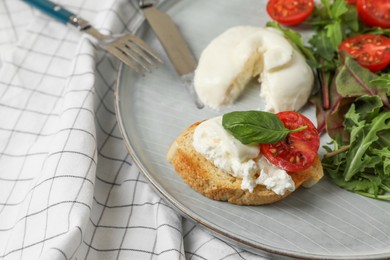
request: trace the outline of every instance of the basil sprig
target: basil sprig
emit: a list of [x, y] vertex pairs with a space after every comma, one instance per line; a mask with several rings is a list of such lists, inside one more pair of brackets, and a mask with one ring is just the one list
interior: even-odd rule
[[289, 130], [284, 126], [282, 122], [275, 114], [262, 111], [237, 111], [225, 114], [224, 113], [222, 120], [222, 126], [243, 144], [258, 143], [275, 143], [286, 138], [289, 133], [296, 132], [306, 129], [308, 126], [303, 126], [296, 129]]

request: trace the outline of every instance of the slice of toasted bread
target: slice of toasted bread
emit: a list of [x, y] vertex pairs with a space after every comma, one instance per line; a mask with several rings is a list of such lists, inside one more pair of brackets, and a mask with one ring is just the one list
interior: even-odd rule
[[[199, 122], [192, 125], [183, 131], [171, 145], [167, 153], [167, 159], [173, 166], [176, 172], [181, 176], [185, 183], [195, 190], [211, 199], [218, 200], [241, 205], [254, 205], [269, 204], [280, 200], [292, 193], [287, 191], [284, 195], [278, 195], [262, 185], [257, 185], [253, 192], [241, 189], [241, 185], [242, 179], [231, 176], [230, 174], [217, 168], [201, 154], [197, 153], [193, 146], [193, 136], [195, 128], [200, 124]], [[320, 180], [323, 175], [323, 169], [318, 155], [312, 166], [308, 169], [304, 171], [296, 173], [289, 173], [293, 180], [297, 189], [301, 185], [308, 187], [313, 185]]]

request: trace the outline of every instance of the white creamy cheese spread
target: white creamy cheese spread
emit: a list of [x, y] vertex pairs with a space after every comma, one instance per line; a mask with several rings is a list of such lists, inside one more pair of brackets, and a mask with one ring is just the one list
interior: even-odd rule
[[271, 28], [262, 28], [247, 26], [238, 26], [227, 30], [211, 42], [202, 53], [195, 74], [194, 83], [197, 94], [204, 104], [215, 109], [231, 104], [237, 98], [251, 78], [259, 76], [259, 80], [262, 84], [260, 96], [266, 99], [266, 109], [275, 112], [286, 110], [298, 110], [306, 103], [311, 91], [314, 78], [311, 70], [300, 53], [295, 50], [279, 31]]
[[266, 188], [271, 190], [275, 192], [275, 193], [279, 195], [283, 195], [287, 191], [295, 191], [295, 184], [290, 175], [289, 175], [283, 170], [279, 168], [268, 162], [268, 161], [264, 156], [260, 156], [259, 160], [257, 162], [261, 169], [260, 176], [256, 179], [256, 184], [260, 184], [266, 186]]
[[[222, 123], [222, 116], [206, 120], [196, 127], [193, 138], [193, 145], [196, 151], [204, 156], [218, 168], [227, 172], [233, 176], [238, 178], [242, 178], [242, 182], [241, 189], [253, 192], [254, 187], [258, 184], [262, 184], [279, 195], [283, 195], [286, 190], [294, 189], [294, 183], [289, 175], [285, 171], [270, 164], [263, 156], [259, 156], [260, 153], [258, 144], [248, 145], [244, 145], [223, 128]], [[256, 180], [255, 174], [261, 174]]]

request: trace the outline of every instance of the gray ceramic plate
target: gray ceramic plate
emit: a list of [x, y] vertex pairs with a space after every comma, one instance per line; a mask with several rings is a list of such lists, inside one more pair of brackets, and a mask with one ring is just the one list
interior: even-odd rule
[[[234, 110], [261, 109], [265, 104], [258, 96], [260, 87], [253, 83], [240, 98], [236, 104], [228, 109], [218, 112], [207, 109], [197, 110], [167, 57], [163, 56], [166, 63], [149, 75], [139, 76], [123, 66], [119, 75], [116, 104], [119, 124], [130, 153], [140, 169], [160, 193], [169, 201], [185, 216], [199, 223], [215, 234], [229, 241], [257, 253], [267, 252], [279, 255], [307, 258], [356, 259], [390, 258], [390, 203], [369, 199], [340, 189], [325, 178], [317, 185], [310, 189], [300, 189], [283, 201], [269, 206], [245, 207], [210, 200], [192, 190], [179, 178], [164, 157], [170, 144], [180, 132], [192, 123]], [[255, 0], [199, 0], [195, 1], [189, 0], [178, 1], [170, 0], [168, 5], [162, 7], [171, 15], [183, 33], [196, 57], [200, 56], [201, 52], [213, 38], [232, 26], [241, 25], [263, 26], [268, 19], [265, 10], [265, 1]], [[146, 24], [140, 28], [140, 35], [160, 53], [164, 54], [153, 33]], [[313, 109], [308, 107], [303, 112], [312, 117]]]

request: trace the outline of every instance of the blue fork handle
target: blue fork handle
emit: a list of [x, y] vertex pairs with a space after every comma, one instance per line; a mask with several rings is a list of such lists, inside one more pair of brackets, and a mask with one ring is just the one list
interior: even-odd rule
[[52, 16], [52, 17], [61, 22], [65, 24], [71, 22], [71, 17], [75, 17], [75, 14], [67, 10], [61, 6], [57, 4], [47, 0], [21, 0], [39, 9], [48, 15]]

